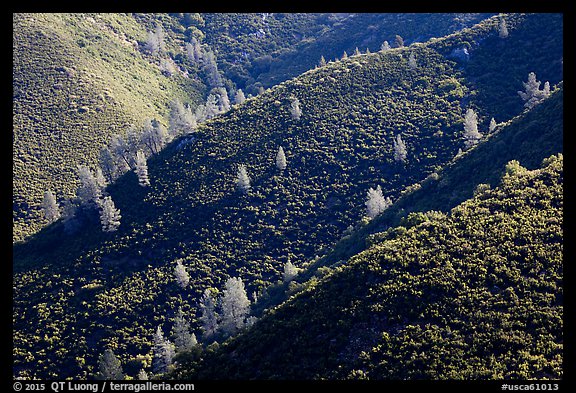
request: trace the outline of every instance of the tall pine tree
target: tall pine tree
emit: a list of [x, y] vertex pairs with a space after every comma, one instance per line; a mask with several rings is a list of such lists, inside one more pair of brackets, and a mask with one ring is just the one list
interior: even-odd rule
[[477, 115], [473, 109], [469, 108], [466, 113], [464, 121], [464, 143], [466, 148], [469, 148], [475, 145], [481, 140], [482, 134], [478, 130], [478, 122]]
[[407, 157], [407, 151], [406, 146], [403, 140], [402, 139], [400, 134], [398, 134], [394, 140], [394, 157], [395, 161], [400, 161], [405, 162]]
[[380, 185], [378, 185], [376, 189], [371, 188], [368, 190], [366, 204], [367, 212], [367, 216], [372, 219], [385, 210], [392, 204], [389, 198], [384, 198], [382, 192]]
[[276, 165], [279, 170], [283, 171], [287, 166], [286, 157], [282, 146], [280, 146], [278, 150], [278, 152], [276, 156]]
[[545, 83], [543, 90], [540, 90], [541, 82], [537, 80], [534, 72], [530, 72], [528, 76], [528, 82], [522, 82], [525, 90], [524, 92], [520, 91], [518, 93], [525, 102], [524, 107], [530, 109], [532, 108], [540, 103], [550, 95], [550, 86], [549, 81]]
[[115, 232], [120, 225], [121, 214], [120, 216], [120, 210], [115, 207], [115, 205], [110, 196], [105, 196], [101, 204], [100, 213], [100, 219], [103, 232]]
[[106, 349], [103, 354], [100, 355], [98, 363], [99, 371], [97, 377], [98, 379], [107, 380], [123, 380], [124, 377], [120, 361], [117, 358], [111, 349]]
[[287, 261], [284, 265], [283, 280], [284, 282], [288, 282], [294, 279], [294, 278], [298, 273], [299, 269], [295, 266], [289, 261]]
[[154, 373], [158, 374], [162, 374], [167, 372], [172, 364], [175, 353], [174, 345], [168, 340], [164, 338], [163, 333], [159, 325], [154, 335], [153, 357], [153, 361], [152, 365]]
[[77, 173], [79, 178], [80, 184], [77, 190], [77, 196], [79, 199], [81, 204], [85, 206], [91, 205], [93, 206], [97, 206], [102, 195], [102, 189], [98, 183], [96, 178], [92, 172], [87, 166], [83, 165], [77, 165]]
[[236, 183], [238, 188], [243, 194], [247, 194], [249, 191], [251, 187], [250, 180], [249, 176], [248, 176], [246, 167], [244, 164], [240, 164], [238, 168], [237, 179]]
[[231, 278], [227, 280], [223, 294], [221, 306], [221, 314], [222, 318], [221, 327], [226, 334], [233, 334], [235, 333], [244, 326], [249, 312], [250, 302], [247, 296], [242, 280], [239, 278]]
[[185, 268], [182, 264], [182, 261], [183, 260], [179, 259], [176, 261], [176, 265], [174, 269], [174, 273], [176, 280], [178, 283], [180, 287], [184, 288], [188, 285], [189, 281], [189, 275]]
[[49, 223], [56, 221], [60, 217], [60, 213], [56, 199], [51, 190], [47, 190], [44, 194], [42, 206], [44, 214]]
[[294, 97], [291, 101], [291, 102], [290, 112], [292, 119], [297, 120], [301, 119], [302, 111], [300, 107], [300, 103], [298, 99]]
[[147, 161], [145, 156], [143, 152], [139, 150], [136, 154], [136, 162], [135, 171], [137, 175], [139, 181], [139, 185], [143, 187], [149, 186], [150, 184], [148, 173]]
[[218, 329], [218, 316], [216, 310], [216, 301], [209, 289], [206, 289], [200, 301], [200, 305], [201, 317], [200, 315], [201, 326], [203, 333], [203, 339], [205, 340], [215, 334]]
[[509, 35], [505, 19], [501, 19], [499, 23], [499, 37], [502, 38], [507, 38]]
[[191, 350], [197, 344], [197, 340], [195, 334], [190, 332], [190, 327], [189, 322], [185, 319], [184, 314], [181, 308], [179, 308], [177, 313], [175, 319], [172, 331], [172, 336], [174, 341], [176, 352], [180, 352], [187, 351]]

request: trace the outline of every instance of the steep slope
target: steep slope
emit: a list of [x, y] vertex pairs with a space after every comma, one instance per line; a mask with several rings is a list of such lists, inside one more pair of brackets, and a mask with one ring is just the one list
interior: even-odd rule
[[45, 190], [52, 189], [60, 201], [74, 194], [77, 185], [76, 164], [95, 165], [101, 147], [107, 143], [112, 133], [123, 133], [130, 124], [140, 125], [145, 118], [157, 118], [163, 122], [168, 110], [168, 104], [175, 98], [196, 104], [204, 93], [205, 86], [196, 80], [178, 75], [166, 78], [155, 64], [138, 50], [138, 41], [145, 41], [146, 31], [131, 17], [121, 14], [13, 14], [13, 240], [18, 241], [37, 231], [46, 222], [39, 207]]
[[[87, 221], [76, 237], [65, 236], [60, 222], [45, 229], [27, 243], [14, 247], [14, 375], [46, 377], [88, 376], [95, 371], [97, 355], [110, 346], [122, 359], [130, 376], [149, 366], [152, 331], [161, 323], [167, 333], [175, 312], [180, 305], [198, 327], [198, 299], [206, 287], [221, 288], [228, 276], [241, 276], [250, 292], [261, 293], [281, 277], [284, 263], [289, 260], [300, 266], [336, 242], [348, 226], [356, 224], [363, 215], [367, 189], [381, 183], [386, 195], [395, 200], [406, 187], [422, 180], [453, 158], [461, 146], [462, 114], [477, 96], [473, 87], [466, 88], [465, 70], [432, 47], [439, 42], [355, 57], [314, 70], [274, 88], [201, 127], [193, 138], [177, 141], [148, 162], [152, 186], [140, 188], [132, 172], [107, 189], [122, 212], [122, 223], [117, 234], [102, 233], [96, 222]], [[235, 174], [239, 163], [247, 163], [253, 189], [245, 197], [235, 190]], [[190, 286], [182, 291], [175, 282], [172, 273], [176, 259], [181, 257], [191, 276]], [[409, 151], [406, 163], [394, 162], [392, 137], [401, 133]], [[523, 20], [538, 19], [542, 24], [554, 22], [558, 16], [551, 15], [509, 16], [517, 22], [513, 34], [523, 34]], [[492, 19], [465, 33], [479, 38], [496, 34], [497, 19]], [[280, 174], [273, 162], [279, 145], [287, 152], [288, 168]], [[303, 114], [297, 121], [288, 112], [293, 97], [298, 98]], [[417, 56], [417, 68], [409, 68], [407, 60], [411, 51]], [[501, 93], [507, 99], [517, 93], [508, 90]], [[560, 25], [550, 39], [555, 39], [562, 30]], [[501, 50], [514, 51], [518, 48], [505, 45]]]
[[267, 88], [304, 72], [318, 65], [322, 56], [327, 60], [341, 58], [345, 50], [351, 56], [357, 46], [364, 54], [368, 48], [372, 52], [378, 52], [383, 42], [387, 40], [391, 46], [395, 47], [395, 36], [400, 35], [406, 45], [416, 42], [423, 42], [432, 37], [441, 37], [479, 22], [492, 14], [446, 14], [442, 13], [428, 14], [369, 13], [349, 14], [233, 14], [220, 13], [203, 15], [203, 25], [202, 30], [205, 35], [204, 41], [215, 49], [222, 69], [227, 77], [246, 92], [254, 94], [258, 85]]
[[[399, 14], [351, 15], [309, 14], [15, 14], [13, 18], [14, 140], [13, 241], [20, 241], [39, 230], [46, 222], [39, 207], [45, 190], [52, 189], [60, 202], [72, 195], [77, 185], [75, 173], [77, 163], [95, 165], [99, 150], [108, 140], [111, 133], [122, 133], [130, 123], [139, 126], [145, 118], [158, 118], [162, 123], [167, 112], [167, 104], [174, 98], [197, 105], [207, 95], [202, 81], [207, 80], [206, 70], [201, 64], [188, 59], [185, 45], [193, 37], [215, 52], [217, 61], [223, 72], [223, 81], [232, 96], [238, 87], [255, 96], [262, 84], [267, 87], [294, 76], [316, 65], [322, 48], [339, 51], [369, 44], [374, 49], [377, 41], [384, 36], [392, 40], [394, 32], [403, 34], [407, 43], [433, 35], [440, 36], [480, 20], [486, 14], [437, 14], [405, 17]], [[180, 70], [170, 75], [162, 74], [159, 59], [148, 56], [145, 47], [148, 31], [154, 31], [157, 25], [163, 27], [165, 42], [165, 58]]]
[[[336, 266], [356, 254], [368, 248], [371, 243], [378, 240], [387, 229], [400, 225], [413, 224], [418, 221], [418, 215], [407, 221], [408, 214], [433, 210], [447, 213], [453, 208], [473, 196], [478, 189], [493, 187], [499, 183], [506, 164], [515, 159], [528, 169], [536, 169], [546, 157], [563, 151], [563, 89], [560, 89], [542, 104], [499, 127], [489, 138], [487, 142], [470, 151], [456, 157], [444, 167], [434, 172], [421, 182], [411, 185], [401, 192], [401, 196], [391, 207], [369, 222], [356, 225], [354, 231], [341, 238], [332, 249], [328, 250], [322, 257], [315, 260], [293, 281], [302, 283], [315, 276], [322, 276], [328, 267]], [[285, 300], [293, 291], [287, 291], [286, 286], [279, 286], [268, 291], [269, 296], [262, 299], [255, 308], [256, 314]]]
[[483, 192], [453, 209], [448, 215], [432, 211], [421, 216], [417, 225], [388, 232], [384, 238], [296, 296], [266, 315], [245, 333], [221, 346], [198, 355], [201, 359], [183, 365], [175, 376], [196, 379], [308, 379], [323, 378], [382, 379], [562, 379], [562, 337], [563, 161], [560, 154], [544, 160], [542, 169], [528, 171], [513, 161], [509, 164], [498, 188]]
[[[547, 80], [553, 86], [562, 80], [563, 70], [563, 36], [557, 32], [563, 29], [563, 14], [548, 14], [542, 19], [543, 14], [516, 14], [505, 18], [509, 35], [503, 39], [497, 34], [478, 34], [477, 28], [464, 30], [430, 46], [459, 62], [465, 73], [468, 81], [477, 91], [476, 104], [500, 122], [509, 119], [511, 113], [521, 112], [523, 103], [516, 95], [512, 93], [522, 89], [522, 84], [518, 84], [519, 80], [526, 81], [529, 72], [535, 72], [542, 84]], [[454, 50], [468, 50], [469, 56], [460, 57]], [[490, 29], [489, 25], [483, 24], [484, 28]]]
[[[376, 52], [384, 38], [393, 43], [394, 34], [400, 34], [409, 43], [445, 34], [477, 22], [489, 14], [132, 14], [53, 14], [27, 18], [17, 13], [14, 19], [14, 79], [17, 90], [14, 96], [14, 126], [16, 133], [13, 149], [15, 180], [13, 207], [14, 241], [18, 241], [36, 232], [45, 222], [39, 207], [43, 192], [52, 187], [60, 200], [71, 195], [76, 185], [74, 173], [78, 160], [93, 164], [99, 149], [113, 131], [123, 131], [129, 123], [140, 124], [145, 117], [164, 117], [168, 101], [176, 97], [194, 104], [205, 94], [201, 80], [208, 78], [203, 67], [187, 59], [185, 44], [194, 36], [215, 52], [224, 76], [224, 83], [232, 96], [237, 88], [242, 88], [255, 95], [261, 85], [268, 87], [315, 66], [322, 53], [328, 59], [340, 57], [344, 49], [351, 54], [354, 47], [369, 48]], [[467, 70], [471, 80], [482, 85], [479, 91], [480, 104], [500, 121], [522, 106], [517, 99], [508, 97], [507, 105], [494, 108], [493, 96], [503, 89], [490, 87], [498, 84], [517, 90], [516, 82], [532, 70], [555, 85], [561, 72], [562, 58], [555, 55], [561, 51], [562, 39], [547, 40], [562, 21], [546, 24], [530, 19], [533, 28], [507, 38], [519, 48], [516, 52], [502, 51], [502, 40], [491, 36], [478, 48], [483, 55], [472, 57]], [[146, 31], [152, 31], [158, 23], [164, 27], [166, 42], [166, 55], [180, 71], [169, 77], [162, 77], [157, 59], [152, 61], [144, 55]], [[519, 65], [527, 54], [521, 37], [527, 34], [531, 42], [532, 67]], [[35, 42], [35, 31], [46, 29], [48, 39], [41, 33]], [[46, 147], [53, 153], [46, 156], [38, 146]], [[466, 47], [476, 46], [474, 42], [463, 42]], [[96, 125], [94, 133], [88, 132]]]

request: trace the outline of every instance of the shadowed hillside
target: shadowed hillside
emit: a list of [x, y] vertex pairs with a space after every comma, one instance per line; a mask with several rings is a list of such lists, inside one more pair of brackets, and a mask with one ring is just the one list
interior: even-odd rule
[[13, 14], [13, 240], [18, 241], [35, 232], [46, 222], [39, 207], [45, 190], [51, 189], [56, 193], [59, 201], [74, 194], [77, 186], [76, 164], [95, 165], [99, 152], [113, 133], [123, 134], [130, 123], [139, 126], [145, 118], [156, 118], [163, 121], [168, 111], [168, 105], [176, 96], [186, 102], [198, 103], [206, 88], [200, 81], [179, 76], [165, 77], [155, 64], [138, 50], [138, 40], [145, 40], [146, 32], [135, 20], [119, 14]]
[[[232, 100], [238, 88], [244, 89], [247, 95], [257, 95], [262, 87], [269, 87], [314, 67], [320, 59], [322, 48], [328, 47], [340, 52], [345, 48], [369, 44], [374, 50], [377, 40], [403, 33], [407, 43], [434, 35], [440, 36], [479, 21], [486, 14], [439, 14], [404, 17], [400, 14], [349, 14], [343, 15], [319, 14], [203, 14], [186, 13], [164, 14], [13, 14], [13, 123], [14, 131], [13, 154], [13, 241], [22, 241], [47, 224], [40, 207], [44, 192], [51, 188], [60, 203], [73, 195], [78, 184], [75, 171], [78, 164], [95, 166], [101, 147], [108, 143], [112, 134], [124, 134], [131, 124], [141, 127], [145, 119], [155, 118], [166, 125], [169, 104], [176, 99], [195, 107], [205, 100], [211, 87], [225, 86]], [[207, 66], [206, 59], [190, 58], [189, 44], [196, 41], [201, 52], [215, 54], [213, 68]], [[161, 27], [163, 49], [158, 55], [149, 52], [149, 34]]]
[[412, 225], [388, 231], [367, 250], [359, 254], [266, 315], [245, 333], [218, 348], [209, 347], [204, 353], [191, 352], [176, 372], [176, 378], [207, 379], [466, 379], [561, 379], [563, 342], [562, 273], [563, 160], [560, 154], [544, 160], [542, 169], [528, 171], [513, 161], [506, 166], [506, 172], [497, 188], [480, 192], [473, 198], [452, 209], [449, 214], [433, 211], [409, 217]]
[[400, 36], [406, 46], [415, 42], [423, 42], [432, 37], [441, 37], [479, 22], [493, 14], [448, 14], [444, 13], [424, 14], [371, 13], [343, 14], [220, 14], [204, 14], [204, 23], [205, 41], [215, 48], [223, 71], [239, 87], [250, 93], [255, 93], [256, 87], [261, 85], [267, 88], [300, 74], [318, 65], [322, 56], [327, 61], [341, 58], [345, 51], [351, 56], [357, 47], [362, 53], [379, 51], [384, 41], [388, 41], [391, 47], [396, 47], [396, 35]]
[[[465, 41], [475, 43], [469, 61], [481, 62], [482, 46], [498, 34], [498, 18], [489, 19], [473, 28], [443, 39], [383, 52], [353, 56], [307, 72], [237, 106], [224, 115], [201, 125], [195, 134], [177, 140], [147, 162], [151, 187], [139, 187], [135, 173], [127, 173], [106, 189], [123, 214], [118, 232], [102, 233], [96, 212], [84, 212], [81, 229], [73, 236], [67, 234], [60, 221], [46, 227], [27, 242], [14, 246], [14, 374], [31, 377], [86, 377], [95, 375], [98, 355], [110, 347], [120, 357], [127, 375], [134, 376], [142, 369], [150, 370], [153, 331], [160, 325], [167, 335], [179, 306], [191, 320], [194, 331], [200, 326], [198, 300], [207, 287], [221, 291], [228, 277], [241, 277], [249, 291], [273, 308], [278, 304], [272, 297], [288, 260], [300, 268], [317, 267], [318, 257], [327, 253], [342, 237], [364, 227], [367, 189], [381, 185], [384, 195], [396, 203], [408, 187], [421, 182], [449, 164], [455, 168], [486, 146], [494, 147], [505, 129], [503, 125], [460, 160], [453, 160], [463, 146], [463, 118], [467, 108], [474, 107], [479, 115], [479, 130], [486, 135], [490, 118], [499, 112], [507, 121], [520, 113], [522, 102], [516, 91], [521, 89], [526, 64], [546, 62], [551, 56], [533, 57], [530, 41], [499, 39], [498, 53], [526, 53], [518, 65], [522, 77], [510, 86], [502, 86], [487, 109], [480, 99], [487, 84], [477, 84], [466, 66], [452, 56]], [[549, 40], [561, 40], [562, 27], [558, 15], [509, 15], [510, 36], [528, 34], [542, 25], [557, 26], [547, 32]], [[470, 176], [464, 187], [442, 190], [434, 197], [447, 209], [469, 197], [472, 189], [487, 176]], [[246, 195], [236, 188], [238, 164], [246, 164], [252, 187]], [[178, 258], [191, 276], [189, 286], [180, 289], [172, 273]], [[400, 135], [406, 146], [406, 160], [395, 159], [394, 140]], [[562, 139], [556, 135], [560, 121], [554, 120], [549, 147], [553, 153]], [[279, 171], [274, 160], [281, 145], [286, 153], [287, 168]], [[561, 93], [555, 93], [537, 109], [561, 105]], [[535, 145], [521, 144], [514, 153], [524, 158]], [[520, 102], [517, 112], [504, 109], [513, 98]], [[561, 69], [549, 79], [562, 81]], [[297, 101], [302, 114], [293, 114]]]

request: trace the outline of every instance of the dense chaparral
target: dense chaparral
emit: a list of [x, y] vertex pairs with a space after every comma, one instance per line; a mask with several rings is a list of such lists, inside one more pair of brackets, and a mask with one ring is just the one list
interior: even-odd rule
[[14, 377], [52, 379], [562, 379], [563, 127], [563, 14], [13, 14], [14, 65], [13, 330]]

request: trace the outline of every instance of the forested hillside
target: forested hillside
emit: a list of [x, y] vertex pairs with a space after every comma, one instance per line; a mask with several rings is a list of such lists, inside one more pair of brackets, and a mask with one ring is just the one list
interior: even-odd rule
[[[141, 174], [129, 171], [103, 191], [121, 212], [118, 230], [104, 233], [96, 208], [85, 207], [77, 213], [74, 232], [61, 219], [46, 227], [25, 242], [14, 245], [13, 269], [14, 376], [56, 378], [93, 378], [98, 372], [98, 357], [109, 348], [119, 357], [126, 375], [134, 378], [142, 369], [152, 373], [157, 327], [169, 338], [180, 308], [200, 339], [201, 299], [206, 289], [222, 295], [231, 277], [242, 279], [250, 298], [252, 316], [260, 317], [278, 305], [286, 288], [293, 293], [306, 288], [305, 296], [314, 296], [315, 278], [307, 285], [282, 283], [289, 262], [309, 278], [322, 263], [329, 266], [341, 263], [365, 247], [366, 235], [393, 227], [409, 210], [424, 211], [423, 189], [435, 192], [429, 202], [447, 210], [471, 196], [471, 190], [500, 176], [503, 158], [522, 160], [536, 151], [544, 157], [561, 151], [562, 69], [562, 16], [557, 14], [522, 15], [514, 14], [485, 20], [475, 27], [425, 43], [348, 56], [285, 81], [199, 125], [194, 132], [178, 138], [147, 160], [148, 186], [143, 186]], [[388, 374], [377, 366], [348, 362], [340, 372], [333, 368], [338, 352], [329, 351], [314, 361], [316, 347], [308, 345], [315, 331], [302, 339], [311, 356], [299, 353], [308, 366], [281, 376], [263, 370], [257, 377], [350, 377], [359, 369], [372, 378], [402, 378], [408, 374]], [[532, 70], [541, 81], [549, 81], [550, 97], [517, 118], [525, 108], [519, 93]], [[182, 370], [187, 376], [216, 376], [210, 362], [228, 357], [213, 344], [202, 362]], [[367, 211], [367, 193], [379, 189], [395, 222]], [[411, 270], [397, 293], [412, 292], [412, 280], [428, 279]], [[485, 194], [514, 203], [530, 203], [510, 197], [511, 187]], [[229, 345], [240, 345], [268, 323], [272, 315], [257, 322], [250, 334]], [[238, 378], [253, 377], [232, 360], [226, 367]], [[502, 66], [482, 75], [478, 65], [498, 59]], [[438, 213], [436, 225], [469, 225]], [[540, 47], [540, 41], [519, 39], [534, 36], [536, 31], [554, 45]], [[342, 333], [336, 335], [337, 345], [343, 345], [345, 333], [355, 321], [344, 321]], [[155, 22], [142, 16], [135, 18], [146, 33]], [[548, 115], [550, 121], [539, 137], [532, 138]], [[361, 240], [352, 246], [338, 241], [345, 237]], [[547, 375], [558, 375], [558, 368], [548, 356], [551, 365]], [[422, 371], [421, 378], [450, 376]], [[502, 17], [508, 25], [508, 36], [501, 36]], [[249, 361], [258, 364], [260, 355], [256, 347]], [[482, 135], [464, 132], [475, 124]], [[399, 231], [397, 242], [413, 239]], [[556, 280], [562, 274], [550, 267], [548, 272]], [[390, 315], [401, 308], [400, 298], [390, 310]], [[378, 243], [389, 235], [380, 234], [370, 239]], [[561, 238], [561, 232], [552, 221], [550, 229]], [[419, 240], [419, 226], [408, 230]], [[403, 359], [407, 352], [394, 351], [393, 355]], [[539, 179], [535, 172], [519, 178]], [[539, 187], [533, 186], [535, 195], [546, 194]], [[292, 310], [296, 301], [277, 310]], [[502, 222], [519, 218], [507, 213]], [[332, 246], [346, 246], [331, 255]], [[351, 280], [347, 288], [352, 288], [361, 281]], [[351, 262], [349, 270], [365, 264]], [[558, 260], [555, 247], [550, 262]], [[456, 370], [454, 376], [466, 375], [464, 370]], [[405, 315], [410, 322], [417, 311]], [[273, 326], [266, 339], [274, 339]], [[416, 207], [406, 203], [414, 196]], [[321, 307], [320, 314], [335, 309]], [[470, 286], [481, 289], [482, 281]], [[410, 223], [423, 217], [411, 216]], [[515, 62], [504, 65], [507, 57]]]
[[[447, 213], [453, 208], [473, 196], [476, 192], [496, 186], [500, 181], [507, 163], [513, 160], [519, 161], [527, 169], [538, 169], [545, 158], [563, 151], [563, 89], [560, 89], [547, 100], [537, 107], [504, 124], [490, 136], [487, 142], [454, 158], [450, 163], [428, 176], [421, 182], [411, 185], [401, 192], [401, 197], [391, 206], [371, 221], [356, 226], [352, 232], [343, 237], [321, 257], [317, 259], [295, 278], [292, 282], [301, 284], [315, 276], [322, 276], [329, 267], [336, 266], [356, 254], [368, 248], [370, 244], [382, 237], [381, 233], [390, 228], [416, 222], [406, 218], [411, 213], [422, 213], [432, 210]], [[292, 293], [284, 286], [280, 286], [270, 291], [270, 297], [261, 300], [255, 309], [258, 313], [286, 299]]]
[[262, 90], [316, 66], [322, 55], [338, 57], [346, 50], [352, 55], [355, 46], [377, 50], [386, 38], [393, 46], [395, 34], [402, 34], [406, 43], [446, 34], [479, 21], [488, 14], [247, 14], [204, 14], [186, 13], [164, 14], [13, 14], [13, 70], [14, 92], [13, 120], [14, 134], [13, 241], [21, 241], [47, 224], [41, 209], [42, 195], [47, 190], [54, 192], [59, 203], [74, 195], [78, 183], [76, 165], [96, 166], [101, 148], [111, 141], [112, 134], [124, 136], [133, 127], [139, 130], [147, 119], [156, 119], [164, 125], [168, 124], [171, 105], [177, 100], [196, 108], [206, 100], [212, 88], [225, 86], [231, 101], [241, 88], [247, 96], [259, 94]]
[[[449, 214], [433, 211], [409, 217], [413, 224], [387, 231], [378, 242], [326, 276], [266, 315], [245, 333], [218, 348], [191, 355], [177, 373], [177, 378], [208, 379], [489, 379], [562, 379], [563, 323], [562, 255], [563, 251], [563, 160], [561, 154], [544, 160], [542, 169], [528, 171], [515, 161], [510, 161], [497, 189], [479, 191], [475, 197], [452, 209]], [[190, 362], [194, 355], [201, 359]]]
[[222, 69], [226, 76], [239, 87], [250, 93], [255, 93], [260, 85], [267, 88], [304, 72], [319, 65], [322, 57], [327, 61], [341, 58], [345, 52], [351, 56], [357, 48], [363, 53], [379, 51], [386, 40], [392, 48], [398, 46], [397, 35], [401, 38], [400, 42], [407, 46], [415, 42], [423, 42], [432, 37], [441, 37], [464, 28], [470, 27], [493, 14], [448, 14], [442, 13], [428, 14], [424, 13], [412, 14], [381, 13], [335, 14], [222, 14], [206, 14], [200, 23], [204, 26], [202, 30], [205, 34], [205, 41], [215, 49]]
[[77, 186], [76, 166], [80, 164], [92, 166], [97, 162], [100, 150], [114, 133], [124, 134], [131, 123], [140, 128], [145, 118], [155, 118], [163, 122], [168, 113], [171, 101], [177, 98], [195, 105], [203, 101], [205, 86], [201, 81], [178, 74], [167, 77], [163, 75], [158, 64], [159, 60], [145, 54], [142, 45], [146, 39], [146, 30], [133, 19], [117, 14], [13, 14], [13, 240], [18, 241], [35, 232], [46, 223], [40, 207], [44, 191], [50, 189], [56, 193], [60, 202], [74, 194]]

